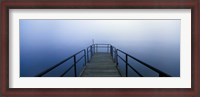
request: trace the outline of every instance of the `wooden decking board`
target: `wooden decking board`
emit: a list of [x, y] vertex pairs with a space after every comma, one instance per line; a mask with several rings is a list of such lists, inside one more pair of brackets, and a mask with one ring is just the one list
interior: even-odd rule
[[120, 77], [120, 74], [117, 68], [116, 69], [116, 64], [114, 63], [110, 54], [108, 53], [95, 53], [90, 62], [86, 64], [86, 67], [81, 76], [84, 77]]

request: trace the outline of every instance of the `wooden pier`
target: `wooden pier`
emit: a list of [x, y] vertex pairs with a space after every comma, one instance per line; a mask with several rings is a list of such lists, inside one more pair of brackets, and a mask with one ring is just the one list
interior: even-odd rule
[[[44, 75], [58, 67], [64, 63], [70, 60], [74, 61], [70, 64], [66, 64], [69, 66], [64, 72], [57, 76], [64, 77], [66, 77], [66, 74], [73, 70], [74, 74], [73, 72], [72, 76], [77, 77], [121, 77], [123, 74], [123, 77], [129, 77], [129, 73], [128, 71], [130, 70], [134, 72], [139, 76], [142, 77], [146, 77], [134, 67], [133, 66], [135, 65], [130, 65], [129, 60], [134, 60], [141, 64], [141, 65], [145, 66], [153, 71], [158, 73], [158, 77], [170, 77], [172, 76], [168, 74], [144, 62], [132, 56], [121, 50], [120, 50], [109, 44], [93, 44], [88, 47], [61, 61], [51, 67], [50, 67], [36, 75], [34, 76], [37, 77], [43, 77]], [[126, 63], [124, 64], [125, 68], [126, 69], [122, 70], [119, 66], [121, 62]], [[78, 72], [78, 62], [80, 66], [80, 62], [81, 63], [84, 69], [80, 69], [82, 70]], [[104, 50], [102, 53], [101, 49], [105, 49]], [[119, 72], [121, 71], [125, 71], [126, 72]], [[121, 53], [121, 55], [117, 54], [120, 53]], [[120, 63], [118, 62], [121, 61]]]
[[91, 59], [90, 62], [87, 63], [85, 68], [81, 76], [84, 77], [119, 77], [121, 76], [116, 66], [116, 63], [114, 63], [112, 58], [110, 54], [108, 53], [95, 53]]

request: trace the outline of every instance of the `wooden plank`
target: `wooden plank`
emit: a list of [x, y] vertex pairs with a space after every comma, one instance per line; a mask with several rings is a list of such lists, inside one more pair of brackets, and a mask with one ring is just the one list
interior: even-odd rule
[[117, 68], [116, 69], [116, 64], [114, 63], [110, 54], [108, 53], [95, 53], [90, 62], [86, 64], [86, 67], [81, 76], [84, 77], [119, 77], [121, 76]]

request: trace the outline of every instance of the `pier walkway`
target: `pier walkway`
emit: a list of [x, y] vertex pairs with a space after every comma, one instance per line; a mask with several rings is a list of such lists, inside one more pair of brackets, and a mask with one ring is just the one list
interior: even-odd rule
[[[154, 77], [170, 77], [172, 76], [168, 74], [136, 58], [117, 48], [110, 44], [93, 44], [88, 47], [67, 58], [48, 68], [36, 75], [34, 76], [37, 77], [45, 77], [45, 75], [54, 70], [60, 66], [64, 64], [66, 65], [66, 70], [62, 72], [58, 76], [55, 77], [131, 77], [129, 76], [133, 74], [133, 73], [140, 77], [145, 77], [141, 70], [137, 70], [134, 66], [135, 65], [129, 61], [132, 60], [133, 60], [141, 65], [145, 66], [153, 72], [157, 73], [159, 75], [157, 76], [151, 76]], [[56, 76], [47, 76], [50, 77], [54, 77]], [[72, 76], [67, 76], [67, 75], [71, 75]], [[134, 77], [134, 76], [130, 76], [132, 77]]]
[[121, 76], [116, 66], [116, 63], [114, 63], [110, 54], [108, 53], [96, 53], [91, 59], [91, 61], [87, 63], [85, 69], [82, 74], [81, 76], [84, 77], [119, 77]]

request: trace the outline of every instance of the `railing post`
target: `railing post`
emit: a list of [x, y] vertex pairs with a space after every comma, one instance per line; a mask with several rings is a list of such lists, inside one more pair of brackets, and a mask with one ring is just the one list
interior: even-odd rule
[[[113, 57], [112, 52], [112, 45], [110, 45], [110, 55]], [[112, 59], [113, 59], [113, 58], [112, 58]]]
[[84, 48], [84, 54], [85, 64], [83, 65], [86, 65], [86, 50]]
[[76, 66], [76, 56], [74, 54], [74, 71], [75, 77], [77, 77]]
[[118, 55], [116, 47], [115, 49], [115, 61], [118, 67]]
[[116, 49], [114, 48], [113, 53], [113, 57], [115, 63], [116, 61]]
[[128, 55], [126, 53], [126, 60], [125, 58], [126, 62], [126, 77], [128, 77]]
[[92, 52], [94, 56], [94, 51], [93, 44], [91, 46], [92, 48]]
[[95, 44], [93, 44], [94, 50], [93, 50], [95, 54]]
[[98, 52], [98, 44], [96, 44], [96, 52]]
[[87, 62], [89, 62], [89, 53], [88, 55], [89, 51], [88, 53], [88, 47], [87, 49]]
[[107, 54], [109, 51], [109, 45], [107, 43]]
[[90, 46], [91, 57], [92, 56], [93, 56], [92, 50], [92, 46]]

